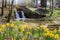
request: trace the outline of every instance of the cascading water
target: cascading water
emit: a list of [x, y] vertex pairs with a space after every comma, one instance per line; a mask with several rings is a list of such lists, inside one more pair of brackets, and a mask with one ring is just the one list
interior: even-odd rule
[[20, 18], [16, 10], [15, 13], [16, 16], [15, 20], [19, 21], [20, 19]]
[[22, 20], [24, 23], [25, 17], [24, 12], [22, 11], [21, 10], [22, 16]]
[[15, 20], [18, 21], [22, 19], [23, 23], [25, 19], [25, 16], [23, 11], [21, 11], [21, 14], [23, 15], [19, 15], [23, 17], [21, 18], [20, 18], [18, 13], [19, 12], [15, 11], [15, 16], [16, 14], [15, 18], [16, 16]]

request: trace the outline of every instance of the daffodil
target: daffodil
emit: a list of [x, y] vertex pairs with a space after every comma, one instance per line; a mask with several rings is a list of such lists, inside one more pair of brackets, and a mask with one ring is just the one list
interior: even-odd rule
[[49, 34], [50, 37], [54, 37], [54, 34], [52, 33]]
[[22, 37], [22, 40], [26, 40], [26, 38], [24, 37]]
[[28, 25], [26, 25], [26, 28], [28, 28]]
[[42, 25], [39, 27], [46, 28], [46, 25]]
[[53, 37], [58, 38], [59, 38], [59, 35], [57, 34]]
[[53, 32], [56, 33], [57, 31], [58, 30], [54, 29]]
[[10, 24], [8, 23], [6, 23], [6, 26], [10, 26]]
[[48, 30], [45, 34], [45, 36], [49, 36], [50, 32]]
[[20, 28], [21, 32], [23, 32], [25, 28], [24, 27], [24, 26]]
[[49, 29], [47, 28], [43, 29], [46, 31], [49, 31]]
[[28, 31], [26, 34], [29, 35], [32, 33]]
[[49, 36], [49, 33], [45, 33], [45, 36]]
[[13, 22], [12, 24], [9, 25], [13, 28], [14, 26]]
[[54, 32], [50, 31], [48, 32], [52, 33]]
[[45, 32], [45, 36], [48, 36], [47, 32], [46, 34]]
[[0, 26], [3, 28], [5, 28], [7, 26], [4, 24]]

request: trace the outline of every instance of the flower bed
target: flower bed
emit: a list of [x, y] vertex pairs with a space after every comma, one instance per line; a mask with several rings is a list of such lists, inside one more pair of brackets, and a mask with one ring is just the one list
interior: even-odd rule
[[26, 25], [28, 24], [19, 26], [15, 25], [17, 24], [12, 23], [8, 23], [0, 25], [0, 40], [58, 40], [60, 37], [60, 30], [56, 30], [56, 29], [52, 31], [47, 28], [43, 25], [38, 26], [36, 27], [32, 25], [34, 24], [30, 25]]

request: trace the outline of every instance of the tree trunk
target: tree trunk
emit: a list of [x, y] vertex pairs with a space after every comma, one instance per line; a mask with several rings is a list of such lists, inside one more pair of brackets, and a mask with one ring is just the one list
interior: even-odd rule
[[50, 1], [50, 10], [51, 8], [51, 0]]
[[4, 6], [6, 9], [7, 4], [7, 0], [5, 0], [5, 4]]
[[0, 16], [3, 16], [4, 12], [4, 0], [2, 0], [2, 4], [1, 15]]
[[53, 5], [53, 0], [52, 1], [52, 7], [50, 17], [52, 16], [54, 7], [53, 8], [54, 3]]
[[7, 22], [10, 22], [10, 20], [12, 12], [13, 6], [12, 8], [14, 1], [15, 0], [12, 0], [12, 3], [9, 8], [10, 9], [9, 12]]
[[46, 7], [45, 5], [45, 15], [46, 13], [47, 7], [47, 3], [45, 3]]
[[41, 7], [46, 7], [47, 5], [46, 6], [47, 0], [41, 0]]

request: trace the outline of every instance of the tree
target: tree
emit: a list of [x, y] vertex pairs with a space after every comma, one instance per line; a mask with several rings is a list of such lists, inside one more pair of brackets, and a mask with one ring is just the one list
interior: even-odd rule
[[7, 0], [5, 0], [5, 2], [3, 3], [5, 3], [4, 7], [6, 8], [7, 4]]
[[50, 1], [50, 10], [51, 8], [51, 0]]
[[7, 20], [7, 22], [10, 22], [10, 20], [12, 12], [13, 6], [12, 8], [14, 1], [15, 0], [12, 0], [11, 6], [10, 4], [9, 7], [9, 12]]
[[52, 5], [50, 17], [52, 16], [54, 7], [53, 4], [54, 6], [53, 0], [52, 1]]
[[47, 6], [46, 2], [47, 4], [47, 0], [41, 0], [41, 7], [46, 7]]
[[4, 0], [2, 0], [2, 7], [0, 16], [3, 16], [4, 12]]

